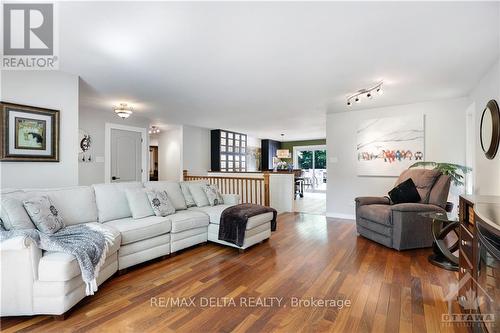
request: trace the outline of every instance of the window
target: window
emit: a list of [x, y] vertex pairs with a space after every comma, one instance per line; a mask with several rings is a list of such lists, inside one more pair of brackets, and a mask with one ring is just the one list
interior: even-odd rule
[[237, 133], [223, 130], [220, 130], [220, 171], [229, 172], [246, 172], [246, 166], [245, 159], [247, 138], [246, 134]]

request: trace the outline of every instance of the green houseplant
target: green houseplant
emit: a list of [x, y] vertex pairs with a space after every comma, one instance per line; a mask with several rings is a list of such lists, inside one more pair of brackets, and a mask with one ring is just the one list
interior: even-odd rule
[[469, 167], [456, 164], [427, 161], [420, 162], [416, 162], [408, 168], [413, 168], [422, 167], [424, 168], [429, 167], [433, 167], [433, 169], [441, 172], [442, 174], [450, 176], [452, 181], [455, 186], [463, 186], [464, 184], [463, 180], [465, 175], [471, 171], [472, 169]]

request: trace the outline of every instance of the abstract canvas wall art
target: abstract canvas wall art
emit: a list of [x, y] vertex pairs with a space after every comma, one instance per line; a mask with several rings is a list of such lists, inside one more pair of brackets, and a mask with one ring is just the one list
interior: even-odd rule
[[367, 120], [360, 123], [357, 130], [357, 168], [359, 176], [399, 176], [401, 172], [417, 161], [424, 161], [424, 115], [420, 116], [408, 116], [381, 118]]

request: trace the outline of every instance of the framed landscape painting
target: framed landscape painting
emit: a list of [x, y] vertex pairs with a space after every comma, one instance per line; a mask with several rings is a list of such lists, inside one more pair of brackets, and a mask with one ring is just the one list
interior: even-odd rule
[[59, 111], [50, 109], [0, 102], [1, 114], [2, 119], [0, 141], [0, 161], [26, 161], [55, 162], [59, 162]]
[[381, 118], [367, 120], [360, 123], [357, 130], [357, 166], [359, 176], [398, 176], [413, 163], [424, 160], [424, 115], [419, 116], [408, 116]]

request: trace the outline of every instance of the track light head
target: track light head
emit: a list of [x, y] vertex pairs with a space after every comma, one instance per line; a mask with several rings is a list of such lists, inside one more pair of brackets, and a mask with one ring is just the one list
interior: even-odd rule
[[367, 98], [370, 99], [372, 98], [372, 95], [369, 91], [366, 95]]
[[378, 87], [376, 90], [376, 92], [380, 95], [384, 94], [383, 93], [383, 91], [381, 87]]
[[359, 103], [360, 101], [359, 97], [356, 97], [355, 100], [356, 103]]
[[352, 106], [350, 105], [352, 104], [350, 100], [348, 100], [347, 103], [348, 106]]

